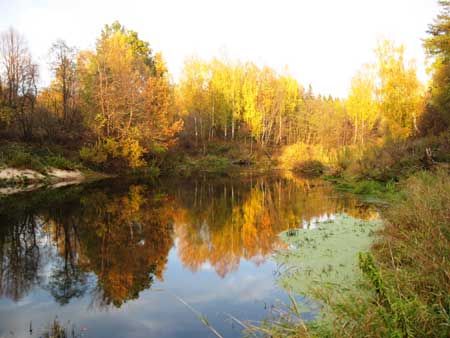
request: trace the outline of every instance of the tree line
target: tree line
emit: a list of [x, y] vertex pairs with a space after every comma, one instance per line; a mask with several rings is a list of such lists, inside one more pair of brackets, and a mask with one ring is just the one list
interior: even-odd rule
[[398, 140], [446, 130], [450, 122], [448, 111], [450, 98], [446, 89], [450, 82], [447, 74], [450, 51], [446, 42], [448, 38], [449, 1], [440, 1], [444, 12], [429, 29], [430, 37], [423, 43], [429, 56], [433, 58], [433, 80], [428, 89], [418, 79], [415, 64], [405, 58], [403, 46], [387, 40], [380, 41], [374, 51], [378, 60], [373, 64], [363, 65], [352, 80], [347, 99], [315, 94], [310, 86], [306, 89], [286, 71], [278, 72], [269, 67], [259, 67], [253, 63], [223, 58], [204, 60], [195, 57], [187, 59], [178, 84], [172, 81], [162, 55], [153, 51], [149, 43], [139, 38], [138, 33], [128, 29], [117, 22], [105, 26], [97, 40], [93, 50], [79, 50], [58, 39], [51, 47], [48, 58], [53, 80], [47, 88], [38, 88], [39, 68], [34, 61], [23, 36], [12, 28], [2, 33], [0, 44], [0, 134], [3, 139], [20, 139], [24, 141], [55, 142], [77, 149], [84, 161], [99, 166], [114, 162], [114, 166], [135, 168], [149, 164], [174, 146], [192, 148], [205, 153], [207, 145], [214, 140], [248, 145], [250, 154], [257, 147], [269, 152], [283, 146], [297, 144], [322, 147], [326, 152], [349, 146], [364, 146], [388, 139]]

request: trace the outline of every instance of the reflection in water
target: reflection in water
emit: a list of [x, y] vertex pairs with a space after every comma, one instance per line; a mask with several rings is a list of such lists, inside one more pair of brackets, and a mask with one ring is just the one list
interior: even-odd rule
[[153, 186], [114, 181], [14, 197], [1, 201], [0, 213], [0, 296], [19, 301], [38, 285], [47, 290], [58, 304], [65, 305], [73, 299], [90, 295], [93, 308], [111, 306], [119, 308], [127, 301], [137, 299], [141, 291], [149, 289], [156, 280], [163, 282], [170, 250], [174, 247], [184, 268], [193, 272], [210, 265], [221, 279], [238, 269], [242, 260], [251, 261], [257, 265], [263, 263], [273, 251], [284, 246], [277, 238], [278, 233], [289, 228], [297, 228], [320, 217], [327, 217], [337, 212], [345, 212], [356, 217], [367, 215], [369, 210], [352, 198], [332, 191], [331, 187], [319, 181], [306, 181], [294, 177], [286, 178], [274, 177], [208, 180], [202, 178], [158, 183]]

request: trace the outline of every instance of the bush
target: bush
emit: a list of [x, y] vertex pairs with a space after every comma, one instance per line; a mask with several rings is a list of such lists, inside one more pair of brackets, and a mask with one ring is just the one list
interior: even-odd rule
[[[344, 176], [359, 179], [369, 179], [381, 181], [398, 180], [402, 177], [409, 176], [420, 170], [429, 169], [434, 165], [434, 162], [448, 162], [450, 159], [450, 139], [447, 133], [442, 135], [418, 139], [412, 139], [397, 141], [388, 141], [383, 144], [366, 146], [361, 152], [360, 156], [353, 155], [353, 159], [348, 155], [346, 163], [343, 167]], [[432, 158], [427, 158], [427, 151], [430, 151]]]
[[281, 155], [279, 158], [280, 166], [285, 169], [293, 169], [297, 167], [301, 166], [302, 163], [314, 161], [323, 163], [327, 164], [330, 163], [330, 155], [322, 146], [318, 145], [309, 145], [302, 143], [299, 143], [287, 146], [283, 150]]
[[320, 161], [314, 160], [309, 160], [307, 161], [299, 162], [293, 167], [293, 171], [300, 173], [307, 176], [315, 177], [320, 176], [324, 173], [325, 169], [325, 167]]

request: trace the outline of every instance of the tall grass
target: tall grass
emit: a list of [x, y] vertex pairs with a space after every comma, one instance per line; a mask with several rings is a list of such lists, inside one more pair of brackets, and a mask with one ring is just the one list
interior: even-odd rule
[[310, 295], [324, 304], [325, 313], [318, 320], [305, 324], [295, 324], [291, 317], [297, 315], [291, 310], [286, 318], [291, 330], [280, 331], [276, 325], [262, 327], [261, 331], [265, 336], [280, 337], [391, 337], [450, 337], [450, 176], [447, 171], [439, 170], [434, 172], [418, 172], [406, 181], [402, 200], [395, 203], [382, 213], [385, 224], [370, 252], [359, 254], [359, 264], [365, 278], [355, 292], [339, 293], [324, 286], [317, 289]]

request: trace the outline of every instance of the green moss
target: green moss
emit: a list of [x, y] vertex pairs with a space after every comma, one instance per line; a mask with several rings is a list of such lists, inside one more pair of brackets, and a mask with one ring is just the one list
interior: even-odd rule
[[288, 249], [279, 252], [274, 255], [274, 260], [284, 268], [278, 282], [283, 288], [297, 294], [309, 295], [313, 288], [332, 284], [341, 289], [350, 288], [361, 275], [358, 268], [358, 252], [367, 251], [374, 238], [375, 231], [381, 227], [381, 220], [361, 220], [342, 214], [331, 220], [315, 224], [316, 228], [310, 229], [296, 229], [286, 231], [280, 234], [281, 239], [288, 244]]

